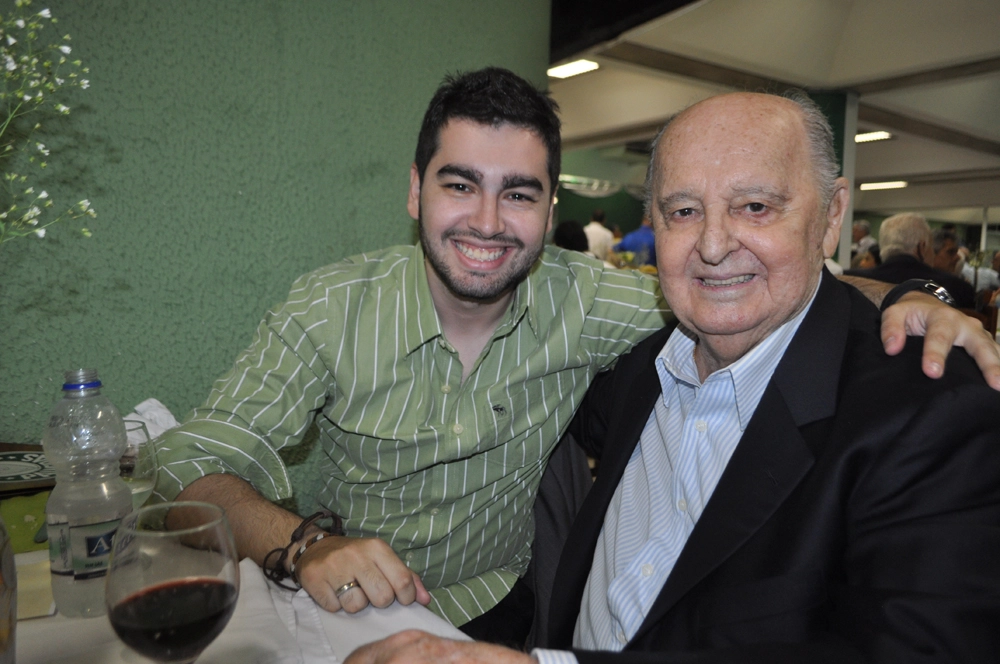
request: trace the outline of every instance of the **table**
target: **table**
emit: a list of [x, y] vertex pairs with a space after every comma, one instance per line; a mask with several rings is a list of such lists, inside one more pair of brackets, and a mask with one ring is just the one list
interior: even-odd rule
[[[318, 607], [304, 591], [294, 593], [279, 588], [265, 579], [258, 565], [247, 559], [240, 564], [240, 595], [233, 617], [223, 632], [198, 660], [196, 664], [230, 664], [237, 662], [252, 664], [327, 664], [341, 662], [358, 646], [410, 628], [420, 629], [448, 638], [469, 640], [463, 633], [424, 607], [417, 605], [403, 606], [396, 603], [384, 609], [369, 607], [356, 614], [330, 613]], [[116, 637], [107, 618], [72, 619], [56, 616], [19, 621], [17, 628], [17, 663], [24, 664], [134, 664], [150, 661], [128, 650]]]

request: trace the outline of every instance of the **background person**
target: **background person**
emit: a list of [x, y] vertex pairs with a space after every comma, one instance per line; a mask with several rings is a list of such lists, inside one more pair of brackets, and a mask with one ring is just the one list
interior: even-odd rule
[[895, 284], [899, 284], [910, 279], [922, 279], [931, 280], [945, 287], [955, 300], [959, 307], [974, 308], [974, 292], [971, 286], [955, 274], [936, 269], [932, 265], [934, 258], [933, 243], [931, 231], [924, 216], [914, 213], [901, 213], [885, 219], [880, 228], [880, 250], [882, 263], [873, 268], [862, 270], [847, 270], [844, 274], [865, 277]]
[[591, 253], [600, 260], [606, 260], [614, 242], [614, 235], [605, 225], [605, 212], [599, 208], [593, 211], [591, 221], [584, 227]]

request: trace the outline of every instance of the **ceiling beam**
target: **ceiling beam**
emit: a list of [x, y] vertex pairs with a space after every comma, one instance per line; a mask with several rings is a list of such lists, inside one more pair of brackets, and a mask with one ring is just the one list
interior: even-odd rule
[[974, 169], [955, 171], [948, 171], [929, 173], [890, 175], [881, 175], [877, 177], [856, 178], [855, 185], [871, 182], [893, 181], [898, 180], [906, 181], [910, 185], [935, 184], [967, 182], [1000, 181], [1000, 168], [988, 168], [984, 169]]
[[[770, 78], [682, 56], [630, 42], [624, 41], [612, 45], [598, 54], [603, 57], [661, 72], [677, 75], [742, 90], [782, 93], [787, 90], [800, 87], [788, 82]], [[988, 154], [1000, 156], [1000, 142], [985, 139], [953, 129], [861, 103], [859, 107], [859, 120], [879, 124], [891, 129]], [[911, 81], [910, 85], [953, 78], [991, 71], [1000, 70], [1000, 57], [860, 85], [848, 87], [859, 91], [867, 86], [886, 85], [901, 87], [903, 79]], [[625, 130], [612, 130], [565, 142], [568, 149], [590, 145], [612, 143], [616, 134]], [[879, 92], [889, 87], [878, 87]]]
[[871, 94], [897, 89], [942, 82], [1000, 71], [1000, 56], [972, 62], [955, 65], [889, 78], [861, 83], [848, 86], [862, 95]]
[[565, 151], [577, 149], [599, 147], [622, 144], [637, 141], [651, 141], [666, 122], [672, 113], [654, 121], [624, 126], [562, 140], [562, 150]]
[[611, 59], [666, 73], [678, 75], [747, 91], [764, 91], [781, 93], [789, 89], [800, 87], [790, 83], [682, 56], [623, 40], [595, 54]]
[[984, 153], [1000, 156], [1000, 142], [985, 139], [939, 125], [921, 120], [866, 104], [860, 103], [858, 111], [858, 121], [873, 123], [905, 133]]

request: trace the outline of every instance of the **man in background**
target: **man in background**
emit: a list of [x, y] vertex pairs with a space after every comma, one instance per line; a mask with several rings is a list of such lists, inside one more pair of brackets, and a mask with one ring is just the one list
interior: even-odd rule
[[612, 249], [616, 252], [628, 251], [634, 254], [634, 264], [639, 265], [646, 265], [657, 266], [655, 241], [651, 220], [645, 215], [639, 228], [625, 235], [622, 240]]
[[950, 274], [956, 274], [958, 270], [958, 264], [960, 259], [958, 242], [955, 231], [948, 229], [941, 228], [933, 230], [932, 237], [932, 249], [934, 256], [931, 264], [934, 268]]
[[880, 228], [880, 250], [882, 263], [873, 268], [862, 270], [848, 270], [844, 274], [870, 278], [889, 283], [900, 284], [910, 279], [920, 279], [931, 280], [946, 288], [960, 308], [974, 308], [974, 290], [965, 280], [953, 273], [937, 269], [932, 266], [935, 256], [932, 234], [925, 218], [917, 213], [901, 213], [885, 219]]
[[593, 213], [590, 222], [584, 227], [591, 253], [598, 259], [603, 261], [607, 259], [608, 254], [614, 242], [613, 232], [604, 225], [605, 219], [605, 212], [600, 209], [596, 209]]
[[872, 247], [879, 243], [870, 233], [870, 223], [864, 219], [859, 219], [854, 222], [852, 226], [852, 256], [865, 252], [870, 251]]

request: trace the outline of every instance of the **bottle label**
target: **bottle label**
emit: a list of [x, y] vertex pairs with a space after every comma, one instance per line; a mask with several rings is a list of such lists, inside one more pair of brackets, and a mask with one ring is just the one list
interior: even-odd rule
[[70, 527], [70, 544], [72, 552], [72, 571], [75, 579], [80, 580], [103, 577], [107, 572], [112, 545], [112, 539], [121, 520], [116, 520], [82, 526]]
[[50, 542], [50, 569], [53, 574], [72, 577], [77, 580], [82, 580], [103, 577], [107, 571], [112, 545], [112, 539], [121, 520], [117, 520], [72, 527], [65, 523], [48, 525]]

